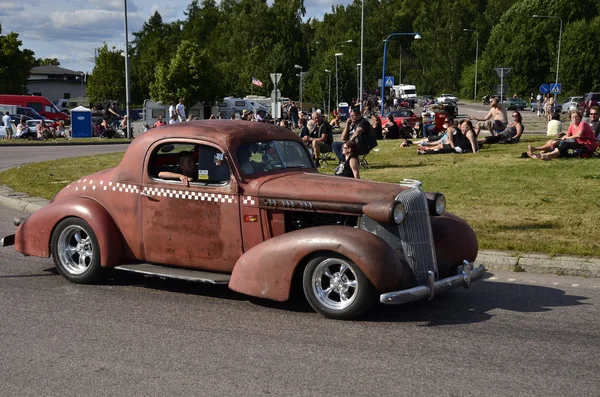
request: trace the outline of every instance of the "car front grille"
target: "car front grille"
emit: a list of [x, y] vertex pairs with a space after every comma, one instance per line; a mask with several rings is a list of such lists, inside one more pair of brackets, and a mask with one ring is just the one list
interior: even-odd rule
[[406, 217], [404, 221], [398, 225], [398, 230], [404, 255], [420, 284], [425, 284], [427, 277], [427, 272], [432, 271], [437, 276], [437, 264], [427, 199], [423, 191], [415, 187], [397, 194], [396, 200], [404, 205], [406, 210]]

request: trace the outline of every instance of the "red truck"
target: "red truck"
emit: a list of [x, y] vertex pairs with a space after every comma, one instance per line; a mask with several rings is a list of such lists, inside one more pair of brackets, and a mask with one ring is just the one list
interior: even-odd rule
[[54, 120], [61, 120], [65, 121], [65, 124], [69, 124], [70, 120], [69, 115], [59, 110], [53, 103], [43, 96], [19, 95], [0, 94], [0, 104], [15, 105], [22, 107], [28, 107], [33, 109], [47, 119]]

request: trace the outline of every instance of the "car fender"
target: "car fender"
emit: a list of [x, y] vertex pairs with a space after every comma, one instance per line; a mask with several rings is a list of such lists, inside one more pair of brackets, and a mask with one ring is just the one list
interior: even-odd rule
[[234, 267], [229, 284], [232, 290], [252, 296], [280, 301], [289, 299], [292, 281], [296, 268], [319, 252], [328, 251], [343, 255], [355, 263], [363, 272], [377, 290], [382, 293], [410, 287], [414, 279], [410, 268], [387, 243], [378, 237], [366, 231], [346, 226], [319, 226], [290, 232], [274, 237], [255, 246], [241, 256]]
[[468, 223], [461, 218], [451, 213], [447, 212], [440, 216], [431, 217], [431, 222], [439, 274], [440, 278], [448, 277], [449, 275], [453, 275], [453, 269], [465, 260], [472, 262], [476, 259], [478, 252], [478, 241], [475, 233]]
[[21, 223], [17, 230], [15, 238], [15, 250], [27, 256], [49, 257], [51, 253], [50, 243], [54, 229], [60, 221], [68, 217], [78, 217], [87, 222], [92, 228], [98, 240], [101, 257], [101, 265], [105, 267], [111, 267], [119, 265], [124, 253], [121, 234], [113, 219], [104, 207], [96, 201], [86, 198], [71, 198], [52, 202], [32, 214]]

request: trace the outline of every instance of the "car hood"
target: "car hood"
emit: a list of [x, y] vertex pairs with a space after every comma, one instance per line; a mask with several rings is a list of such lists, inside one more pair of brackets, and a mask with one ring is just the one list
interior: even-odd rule
[[293, 200], [361, 204], [384, 200], [393, 200], [401, 192], [411, 188], [397, 184], [371, 181], [314, 173], [299, 173], [284, 176], [264, 182], [259, 188], [258, 194], [260, 198], [287, 199]]

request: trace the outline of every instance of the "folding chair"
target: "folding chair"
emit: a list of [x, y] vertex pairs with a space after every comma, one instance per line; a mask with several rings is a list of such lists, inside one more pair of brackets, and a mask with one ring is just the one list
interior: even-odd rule
[[333, 153], [333, 151], [329, 151], [331, 152], [321, 153], [320, 152], [320, 156], [319, 161], [321, 165], [321, 167], [323, 167], [328, 164], [329, 161], [333, 161], [334, 159], [334, 157], [332, 157]]
[[370, 166], [366, 158], [370, 152], [370, 149], [368, 152], [363, 154], [359, 154], [358, 157], [360, 167], [368, 169], [370, 168]]

